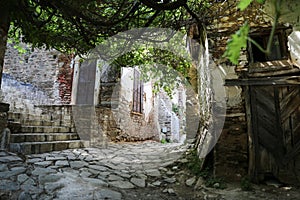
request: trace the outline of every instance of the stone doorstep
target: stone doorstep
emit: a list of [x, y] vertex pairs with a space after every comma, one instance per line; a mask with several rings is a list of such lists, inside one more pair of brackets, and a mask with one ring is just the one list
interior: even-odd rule
[[67, 149], [79, 148], [83, 148], [85, 144], [86, 143], [80, 140], [67, 140], [69, 141], [65, 141], [45, 142], [31, 142], [15, 143], [11, 143], [10, 146], [10, 150], [13, 152], [17, 152], [21, 149], [23, 154], [37, 154], [49, 152], [54, 151], [59, 151]]
[[77, 133], [19, 133], [15, 134], [11, 134], [11, 140], [9, 140], [13, 143], [32, 142], [45, 142], [70, 140], [74, 140], [79, 139], [79, 137]]

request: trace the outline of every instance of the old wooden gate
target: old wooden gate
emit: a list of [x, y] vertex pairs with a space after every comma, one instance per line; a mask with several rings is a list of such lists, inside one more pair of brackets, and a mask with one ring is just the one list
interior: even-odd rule
[[300, 87], [295, 79], [291, 79], [273, 78], [273, 79], [258, 81], [252, 83], [246, 86], [248, 95], [246, 95], [246, 102], [248, 114], [249, 140], [249, 155], [250, 159], [249, 168], [250, 175], [257, 181], [262, 180], [267, 174], [271, 174], [276, 177], [285, 182], [294, 183], [300, 180]]

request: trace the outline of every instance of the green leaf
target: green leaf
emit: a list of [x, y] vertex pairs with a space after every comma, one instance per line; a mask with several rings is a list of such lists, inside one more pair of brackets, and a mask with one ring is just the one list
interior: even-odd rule
[[265, 1], [266, 0], [256, 0], [257, 2], [263, 4]]
[[[239, 4], [238, 3], [238, 8], [242, 11], [246, 9], [251, 3], [253, 0], [241, 0]], [[262, 0], [258, 0], [260, 1]]]
[[21, 46], [19, 44], [15, 44], [14, 47], [17, 51], [18, 49], [18, 53], [21, 54], [25, 54], [27, 52], [26, 49], [25, 49]]
[[233, 34], [231, 39], [227, 42], [227, 47], [225, 52], [223, 56], [228, 58], [233, 64], [238, 64], [238, 60], [240, 55], [240, 50], [247, 47], [247, 39], [249, 31], [249, 26], [246, 22], [235, 34]]

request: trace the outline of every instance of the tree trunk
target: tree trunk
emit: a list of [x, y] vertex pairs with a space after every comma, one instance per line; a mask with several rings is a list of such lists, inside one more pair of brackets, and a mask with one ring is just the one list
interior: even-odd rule
[[2, 76], [4, 61], [5, 53], [6, 49], [8, 33], [9, 28], [10, 24], [9, 13], [9, 2], [7, 1], [1, 1], [0, 4], [0, 89], [1, 87], [2, 80]]

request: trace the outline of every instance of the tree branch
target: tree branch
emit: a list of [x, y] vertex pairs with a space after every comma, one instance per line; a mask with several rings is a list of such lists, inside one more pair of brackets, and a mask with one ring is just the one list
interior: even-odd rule
[[158, 3], [152, 0], [140, 0], [143, 4], [155, 10], [161, 10], [159, 11], [166, 10], [173, 10], [178, 9], [178, 8], [183, 6], [186, 5], [187, 1], [188, 0], [178, 0], [174, 2], [168, 3]]

